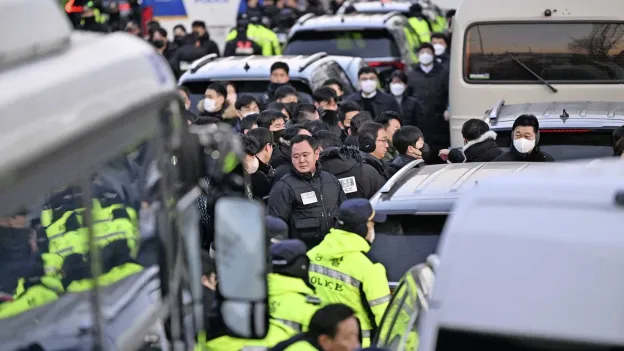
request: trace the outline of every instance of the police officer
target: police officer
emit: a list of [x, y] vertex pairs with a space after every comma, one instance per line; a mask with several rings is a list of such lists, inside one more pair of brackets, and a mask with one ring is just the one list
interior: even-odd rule
[[[246, 35], [250, 40], [254, 41], [260, 45], [262, 49], [262, 55], [264, 56], [281, 55], [281, 47], [275, 33], [260, 24], [255, 24], [250, 21], [247, 27]], [[238, 35], [238, 29], [234, 28], [227, 36], [225, 40], [229, 41], [234, 40]], [[247, 18], [247, 14], [242, 14], [237, 18], [242, 19], [243, 17]]]
[[322, 170], [318, 161], [320, 152], [318, 143], [313, 137], [305, 135], [298, 135], [291, 139], [291, 164], [290, 173], [282, 177], [272, 188], [268, 200], [268, 214], [282, 219], [289, 224], [289, 230], [290, 238], [299, 238], [310, 248], [321, 242], [324, 236], [334, 224], [334, 216], [340, 205], [346, 198], [339, 182], [332, 174]]
[[241, 14], [237, 20], [236, 29], [236, 36], [234, 39], [227, 41], [224, 51], [224, 57], [232, 56], [262, 55], [262, 47], [256, 42], [252, 40], [247, 36], [248, 28], [250, 24], [247, 14]]
[[376, 214], [368, 200], [364, 199], [349, 199], [340, 206], [337, 216], [337, 224], [319, 245], [308, 252], [310, 260], [310, 282], [314, 285], [317, 295], [326, 303], [345, 303], [355, 311], [362, 330], [362, 343], [364, 347], [368, 346], [381, 321], [385, 310], [391, 298], [386, 272], [384, 266], [371, 260], [367, 255], [375, 237], [374, 222], [385, 221], [385, 216]]
[[427, 43], [431, 40], [430, 36], [432, 31], [431, 25], [427, 18], [423, 13], [423, 7], [417, 3], [412, 5], [409, 10], [409, 17], [408, 22], [417, 34], [419, 38], [419, 43]]

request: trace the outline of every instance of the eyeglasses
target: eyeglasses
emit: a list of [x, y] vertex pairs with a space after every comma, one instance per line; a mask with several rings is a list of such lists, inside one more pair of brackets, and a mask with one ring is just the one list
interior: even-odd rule
[[385, 143], [389, 143], [388, 139], [378, 139], [375, 141]]

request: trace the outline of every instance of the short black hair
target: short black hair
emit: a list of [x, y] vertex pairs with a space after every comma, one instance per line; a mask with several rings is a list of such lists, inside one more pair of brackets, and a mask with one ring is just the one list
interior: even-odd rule
[[343, 102], [339, 105], [338, 112], [339, 121], [344, 122], [346, 118], [346, 114], [350, 112], [358, 111], [358, 113], [361, 109], [358, 103], [354, 101], [348, 100]]
[[295, 136], [299, 135], [300, 130], [305, 130], [309, 131], [309, 129], [305, 126], [301, 124], [294, 124], [285, 129], [285, 130], [281, 138], [288, 142], [291, 141]]
[[244, 107], [248, 106], [254, 102], [259, 106], [257, 99], [251, 95], [247, 94], [242, 94], [237, 96], [237, 99], [235, 103], [235, 107], [238, 111], [239, 110]]
[[272, 133], [267, 129], [265, 128], [260, 127], [250, 130], [246, 135], [253, 138], [258, 142], [260, 151], [263, 148], [268, 144], [273, 144], [273, 141], [274, 142]]
[[357, 135], [358, 133], [359, 128], [363, 125], [367, 123], [373, 123], [374, 121], [371, 115], [368, 111], [361, 111], [351, 119], [350, 126], [351, 135]]
[[252, 130], [253, 125], [258, 123], [257, 122], [257, 118], [258, 119], [260, 115], [255, 113], [256, 114], [251, 114], [244, 117], [241, 121], [240, 128], [241, 128], [241, 132], [244, 132], [244, 130]]
[[396, 150], [401, 154], [405, 154], [407, 151], [409, 146], [414, 146], [420, 139], [424, 137], [422, 131], [418, 128], [414, 126], [403, 126], [394, 133], [393, 140], [393, 145]]
[[281, 86], [275, 90], [274, 97], [276, 100], [285, 98], [285, 97], [293, 95], [298, 97], [298, 94], [295, 88], [288, 84]]
[[439, 32], [434, 32], [436, 33], [432, 33], [430, 37], [432, 39], [443, 39], [448, 46], [448, 37], [446, 34]]
[[428, 42], [425, 42], [421, 43], [416, 51], [417, 53], [419, 52], [423, 49], [429, 49], [433, 52], [434, 52], [434, 48], [432, 44]]
[[365, 67], [361, 67], [358, 71], [358, 79], [363, 74], [368, 74], [372, 73], [378, 76], [378, 74], [377, 70], [369, 66], [363, 66]]
[[298, 123], [303, 122], [303, 120], [307, 120], [310, 114], [313, 114], [317, 112], [316, 108], [313, 104], [302, 103], [297, 105], [294, 109], [292, 113], [292, 120]]
[[396, 70], [392, 72], [389, 78], [389, 82], [393, 82], [391, 81], [395, 78], [397, 78], [402, 82], [406, 84], [408, 83], [408, 78], [406, 73], [400, 70]]
[[259, 142], [254, 138], [247, 135], [241, 135], [244, 152], [249, 156], [254, 156], [259, 152], [260, 148]]
[[281, 61], [277, 61], [272, 64], [270, 68], [270, 73], [274, 73], [272, 72], [278, 69], [283, 69], [288, 75], [289, 73], [289, 67], [286, 63]]
[[327, 130], [320, 130], [314, 133], [313, 132], [313, 137], [317, 140], [320, 146], [324, 149], [331, 147], [342, 147], [342, 142], [339, 136]]
[[286, 120], [286, 118], [283, 113], [279, 111], [269, 110], [265, 110], [260, 113], [256, 123], [258, 127], [262, 127], [268, 129], [270, 129], [270, 127], [276, 119], [277, 120], [281, 118], [281, 119]]
[[384, 129], [383, 125], [374, 122], [370, 122], [364, 124], [359, 127], [357, 136], [359, 145], [363, 145], [367, 143], [363, 139], [370, 139], [377, 140], [378, 131]]
[[330, 130], [330, 126], [325, 122], [319, 119], [320, 120], [308, 120], [302, 121], [302, 124], [307, 127], [308, 130], [313, 134], [314, 134], [319, 131], [328, 131]]
[[528, 126], [532, 127], [535, 133], [538, 133], [539, 129], [539, 122], [536, 116], [532, 115], [525, 115], [527, 114], [517, 117], [513, 124], [512, 129], [512, 133], [516, 128], [520, 126], [524, 126], [524, 127]]
[[621, 156], [624, 151], [624, 138], [620, 138], [614, 145], [613, 150], [614, 148], [614, 156]]
[[213, 82], [215, 83], [211, 83], [206, 90], [213, 90], [218, 94], [224, 97], [225, 98], [227, 98], [227, 91], [226, 87], [222, 84], [218, 82]]
[[318, 103], [323, 102], [337, 101], [337, 95], [333, 88], [327, 87], [323, 87], [316, 89], [313, 93], [313, 97], [314, 101]]
[[450, 9], [446, 12], [445, 16], [447, 19], [450, 18], [454, 17], [456, 13], [456, 9]]
[[390, 121], [394, 119], [398, 121], [402, 124], [402, 122], [400, 114], [394, 111], [386, 111], [377, 116], [374, 121], [381, 124], [386, 128], [389, 126]]
[[184, 92], [188, 98], [190, 98], [190, 94], [191, 94], [189, 89], [185, 86], [178, 86], [178, 90]]
[[291, 103], [287, 104], [278, 102], [276, 101], [272, 101], [274, 102], [270, 102], [267, 106], [267, 109], [269, 109], [281, 112], [285, 110], [287, 115], [286, 117], [290, 120], [292, 116], [292, 112]]
[[204, 21], [196, 20], [197, 21], [193, 21], [191, 27], [200, 27], [204, 29], [206, 29], [206, 25]]
[[476, 140], [489, 130], [489, 125], [485, 122], [479, 119], [473, 119], [470, 119], [463, 124], [461, 131], [462, 137], [468, 141]]
[[157, 32], [162, 36], [165, 38], [169, 37], [168, 36], [168, 34], [167, 30], [161, 27], [158, 28], [154, 31]]
[[175, 30], [180, 29], [185, 33], [187, 33], [187, 31], [186, 27], [182, 24], [178, 24], [173, 27], [173, 31], [175, 32]]
[[337, 85], [340, 89], [340, 90], [344, 91], [343, 85], [344, 84], [337, 79], [331, 78], [327, 80], [323, 83], [324, 88], [325, 87], [329, 87], [331, 85]]
[[335, 338], [339, 327], [339, 324], [348, 319], [356, 317], [353, 309], [343, 304], [329, 304], [317, 310], [312, 317], [309, 323], [308, 330], [305, 335], [315, 340], [322, 335], [326, 335], [333, 339]]
[[622, 126], [615, 129], [614, 128], [613, 135], [613, 145], [615, 145], [620, 139], [624, 138], [624, 126]]
[[222, 123], [222, 120], [218, 118], [214, 117], [204, 116], [198, 116], [193, 123], [193, 124], [198, 125], [202, 125], [217, 124]]
[[290, 141], [291, 146], [304, 142], [308, 142], [308, 143], [312, 148], [313, 150], [317, 150], [319, 146], [318, 142], [314, 139], [314, 137], [306, 135], [295, 135]]

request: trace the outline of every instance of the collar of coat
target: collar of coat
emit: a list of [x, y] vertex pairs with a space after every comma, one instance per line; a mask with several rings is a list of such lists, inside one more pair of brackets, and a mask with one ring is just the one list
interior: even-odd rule
[[469, 148], [474, 145], [482, 142], [488, 139], [496, 140], [497, 136], [497, 134], [493, 131], [488, 131], [482, 135], [478, 138], [473, 140], [466, 143], [462, 149], [463, 153], [464, 152]]

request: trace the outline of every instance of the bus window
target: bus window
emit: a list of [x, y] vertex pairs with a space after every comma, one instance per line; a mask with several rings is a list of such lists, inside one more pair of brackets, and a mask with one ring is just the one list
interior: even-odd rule
[[[606, 22], [594, 23], [588, 22], [540, 23], [499, 23], [477, 24], [467, 28], [464, 56], [464, 79], [469, 83], [498, 83], [502, 84], [533, 83], [541, 83], [530, 70], [549, 82], [592, 83], [622, 83], [624, 79], [624, 23]], [[518, 61], [530, 68], [524, 68]]]

